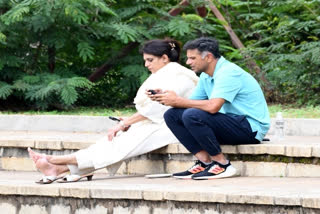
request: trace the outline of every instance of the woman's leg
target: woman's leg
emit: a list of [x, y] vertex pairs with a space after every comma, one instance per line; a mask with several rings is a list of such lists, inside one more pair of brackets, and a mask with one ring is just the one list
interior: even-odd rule
[[70, 170], [69, 169], [66, 165], [55, 165], [50, 163], [44, 158], [38, 158], [35, 164], [37, 169], [46, 176], [57, 176]]
[[47, 155], [35, 152], [30, 148], [28, 148], [28, 151], [30, 156], [33, 160], [36, 163], [38, 159], [44, 158], [50, 163], [56, 165], [66, 165], [70, 164], [73, 165], [77, 165], [77, 161], [75, 155], [64, 155], [60, 156], [52, 155]]

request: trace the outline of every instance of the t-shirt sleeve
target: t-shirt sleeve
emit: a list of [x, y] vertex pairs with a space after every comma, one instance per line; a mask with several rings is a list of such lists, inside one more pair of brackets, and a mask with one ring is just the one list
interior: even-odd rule
[[201, 100], [208, 99], [208, 97], [206, 93], [202, 83], [203, 83], [201, 77], [197, 85], [193, 91], [190, 97], [189, 98], [189, 99], [196, 100]]
[[231, 103], [232, 103], [234, 99], [239, 92], [242, 86], [240, 75], [235, 73], [230, 75], [230, 73], [227, 75], [223, 75], [215, 79], [215, 83], [210, 99], [215, 98], [222, 98]]

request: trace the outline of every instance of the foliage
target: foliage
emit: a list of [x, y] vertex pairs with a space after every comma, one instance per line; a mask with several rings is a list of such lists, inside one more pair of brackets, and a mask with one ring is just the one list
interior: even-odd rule
[[[67, 0], [0, 0], [0, 100], [9, 102], [13, 99], [32, 107], [41, 108], [69, 108], [73, 105], [95, 105], [118, 106], [130, 104], [139, 86], [150, 74], [143, 66], [143, 60], [137, 48], [130, 49], [119, 58], [119, 53], [126, 46], [135, 42], [142, 43], [147, 40], [157, 38], [172, 37], [184, 43], [188, 40], [201, 36], [212, 36], [219, 40], [222, 54], [227, 58], [246, 68], [246, 60], [243, 56], [243, 51], [253, 57], [274, 86], [274, 94], [269, 99], [276, 102], [296, 102], [300, 104], [316, 105], [320, 103], [320, 43], [319, 39], [320, 29], [320, 0], [285, 0], [281, 1], [271, 0], [212, 0], [247, 48], [241, 51], [234, 48], [228, 34], [221, 23], [207, 6], [207, 16], [201, 17], [195, 12], [195, 8], [204, 4], [202, 0], [192, 0], [190, 5], [183, 8], [183, 12], [176, 16], [170, 16], [168, 12], [179, 4], [181, 0], [81, 0], [77, 1]], [[101, 80], [92, 85], [86, 78], [94, 73], [106, 63], [111, 67]], [[182, 61], [186, 60], [184, 55]]]
[[92, 87], [92, 83], [85, 78], [81, 77], [64, 78], [56, 74], [42, 73], [43, 74], [28, 75], [24, 75], [20, 78], [14, 81], [11, 85], [4, 82], [0, 82], [0, 98], [5, 99], [9, 96], [14, 93], [17, 95], [22, 96], [27, 103], [34, 104], [34, 107], [38, 109], [46, 109], [50, 107], [55, 107], [64, 108], [74, 104], [78, 97], [77, 89], [89, 89]]
[[[87, 83], [82, 85], [71, 86], [68, 82], [73, 80], [84, 81], [78, 77], [87, 77], [98, 68], [109, 60], [114, 58], [123, 47], [131, 42], [137, 42], [141, 43], [146, 40], [154, 38], [173, 37], [184, 42], [199, 35], [209, 35], [220, 30], [222, 35], [226, 35], [220, 25], [195, 14], [184, 14], [174, 17], [169, 16], [168, 11], [178, 4], [179, 0], [139, 0], [129, 1], [121, 0], [117, 1], [111, 0], [83, 0], [79, 1], [63, 0], [17, 0], [13, 1], [7, 0], [0, 0], [0, 98], [5, 100], [11, 97], [18, 98], [32, 106], [36, 105], [42, 108], [46, 108], [54, 106], [69, 106], [75, 103], [83, 105], [116, 105], [129, 103], [135, 95], [137, 89], [148, 76], [148, 72], [143, 66], [143, 61], [137, 49], [132, 50], [127, 57], [116, 59], [107, 75], [98, 82], [90, 90], [91, 84]], [[32, 83], [26, 82], [26, 78], [38, 78], [39, 80]], [[194, 11], [190, 5], [186, 10]]]
[[237, 19], [228, 20], [234, 25], [245, 42], [246, 50], [249, 55], [253, 56], [274, 86], [274, 93], [273, 101], [278, 102], [294, 102], [301, 105], [320, 105], [320, 1], [316, 0], [289, 0], [279, 1], [271, 0], [265, 1], [259, 0], [249, 1], [229, 0], [227, 1], [219, 1], [226, 14], [232, 14], [227, 17], [237, 17]]

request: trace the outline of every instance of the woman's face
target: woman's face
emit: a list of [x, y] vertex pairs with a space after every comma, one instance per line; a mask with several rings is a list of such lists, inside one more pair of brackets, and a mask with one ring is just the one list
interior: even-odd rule
[[169, 59], [168, 59], [167, 55], [164, 55], [160, 57], [149, 54], [144, 53], [143, 56], [145, 63], [145, 68], [146, 66], [151, 73], [155, 73], [156, 72], [167, 64], [169, 63]]

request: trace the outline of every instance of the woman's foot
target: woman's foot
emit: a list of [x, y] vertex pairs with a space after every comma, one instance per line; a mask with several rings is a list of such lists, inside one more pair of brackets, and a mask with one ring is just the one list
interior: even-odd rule
[[39, 159], [44, 158], [46, 159], [46, 155], [44, 154], [39, 153], [35, 152], [29, 147], [28, 146], [28, 151], [30, 158], [34, 161], [35, 165]]
[[60, 173], [59, 166], [55, 165], [54, 165], [50, 163], [44, 158], [39, 158], [36, 163], [36, 167], [40, 172], [46, 176], [57, 176], [62, 173]]
[[43, 158], [39, 158], [36, 163], [36, 167], [40, 172], [46, 176], [58, 176], [64, 173], [69, 171], [69, 168], [65, 165], [55, 165], [48, 162], [47, 159]]

